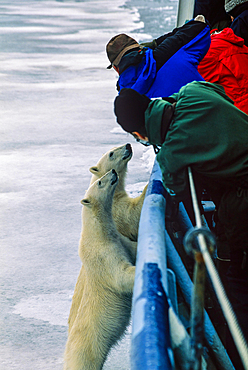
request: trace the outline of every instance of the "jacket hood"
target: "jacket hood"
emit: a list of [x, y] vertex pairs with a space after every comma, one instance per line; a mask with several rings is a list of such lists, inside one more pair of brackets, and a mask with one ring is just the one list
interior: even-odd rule
[[218, 37], [218, 39], [230, 42], [231, 43], [238, 46], [243, 46], [244, 44], [244, 39], [234, 34], [233, 30], [230, 28], [224, 28], [220, 33], [212, 34], [211, 33], [211, 38], [215, 39], [214, 38]]
[[155, 99], [150, 102], [145, 112], [145, 124], [148, 137], [149, 141], [149, 143], [153, 145], [157, 145], [161, 146], [163, 144], [161, 135], [162, 131], [161, 129], [163, 114], [165, 113], [166, 115], [166, 110], [167, 108], [172, 106], [172, 104], [168, 102], [161, 99]]
[[147, 93], [153, 84], [155, 80], [156, 76], [156, 62], [153, 56], [153, 51], [150, 49], [145, 49], [145, 54], [143, 54], [142, 62], [138, 66], [132, 65], [121, 73], [119, 78], [118, 83], [120, 90], [123, 88], [131, 88], [135, 90], [141, 94], [147, 94]]

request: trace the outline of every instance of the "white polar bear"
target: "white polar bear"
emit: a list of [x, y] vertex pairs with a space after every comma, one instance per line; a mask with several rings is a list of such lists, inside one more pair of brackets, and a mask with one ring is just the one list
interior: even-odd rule
[[118, 182], [116, 170], [111, 170], [101, 178], [92, 184], [87, 191], [85, 198], [81, 201], [83, 205], [82, 218], [82, 230], [79, 248], [79, 253], [83, 266], [80, 272], [73, 299], [81, 298], [80, 305], [72, 303], [71, 311], [76, 309], [76, 314], [69, 313], [73, 316], [69, 330], [64, 359], [64, 370], [101, 370], [110, 349], [123, 335], [130, 320], [132, 295], [134, 282], [136, 249], [133, 243], [118, 232], [112, 216], [112, 205], [114, 192]]
[[114, 168], [117, 173], [119, 178], [119, 182], [116, 188], [113, 203], [113, 207], [112, 209], [114, 221], [115, 221], [119, 232], [130, 239], [130, 240], [137, 241], [140, 216], [141, 211], [147, 188], [147, 184], [145, 187], [141, 195], [135, 198], [130, 198], [125, 190], [125, 181], [127, 170], [127, 165], [132, 156], [132, 148], [130, 144], [126, 144], [124, 145], [113, 149], [104, 154], [98, 162], [96, 166], [91, 167], [90, 171], [93, 175], [91, 179], [91, 184], [104, 175], [104, 174]]

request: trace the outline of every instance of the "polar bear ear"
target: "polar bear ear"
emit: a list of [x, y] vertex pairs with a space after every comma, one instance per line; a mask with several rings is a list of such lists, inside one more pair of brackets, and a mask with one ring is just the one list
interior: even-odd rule
[[90, 206], [91, 204], [90, 200], [85, 198], [86, 199], [82, 199], [81, 202], [81, 204], [85, 206]]
[[99, 172], [99, 169], [95, 166], [92, 167], [88, 170], [93, 174], [95, 174]]

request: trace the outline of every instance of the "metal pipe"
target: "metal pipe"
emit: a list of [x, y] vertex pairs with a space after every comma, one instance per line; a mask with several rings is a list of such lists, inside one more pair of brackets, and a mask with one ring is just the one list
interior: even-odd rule
[[206, 271], [204, 262], [202, 258], [201, 253], [197, 252], [195, 254], [194, 279], [194, 289], [192, 297], [191, 310], [191, 345], [192, 361], [191, 370], [202, 370], [202, 361], [204, 333], [204, 309], [205, 285]]
[[[185, 267], [166, 230], [165, 229], [166, 245], [167, 261], [168, 267], [172, 269], [176, 276], [177, 282], [179, 285], [184, 298], [186, 302], [190, 307], [192, 299], [193, 284]], [[204, 331], [205, 339], [209, 348], [210, 348], [214, 357], [214, 361], [218, 369], [219, 370], [235, 370], [226, 351], [206, 311], [204, 311]]]
[[131, 353], [131, 370], [172, 370], [174, 367], [174, 360], [171, 345], [171, 341], [169, 323], [169, 309], [170, 307], [167, 295], [168, 288], [167, 283], [167, 269], [165, 243], [164, 225], [165, 215], [165, 199], [163, 195], [163, 187], [161, 181], [156, 180], [158, 168], [157, 164], [155, 163], [149, 183], [141, 214], [138, 239], [138, 247], [136, 265], [136, 272], [133, 299], [133, 323]]
[[182, 26], [187, 20], [191, 20], [193, 16], [194, 11], [194, 7], [195, 1], [193, 0], [179, 0], [178, 4], [177, 19], [177, 27]]
[[[198, 239], [200, 250], [210, 277], [217, 296], [224, 315], [235, 343], [244, 367], [247, 370], [248, 370], [248, 347], [245, 339], [237, 320], [236, 316], [228, 299], [223, 286], [208, 250], [206, 241], [203, 234], [199, 233], [197, 237]], [[190, 167], [188, 167], [188, 172], [193, 204], [196, 219], [196, 223], [199, 228], [201, 227], [201, 220], [193, 178], [192, 172]]]

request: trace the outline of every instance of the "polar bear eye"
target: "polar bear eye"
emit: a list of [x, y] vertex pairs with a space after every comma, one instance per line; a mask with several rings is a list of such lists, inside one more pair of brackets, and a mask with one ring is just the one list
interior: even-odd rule
[[112, 152], [110, 152], [109, 157], [112, 157], [114, 153]]
[[99, 180], [98, 185], [101, 186], [101, 181], [100, 182]]

